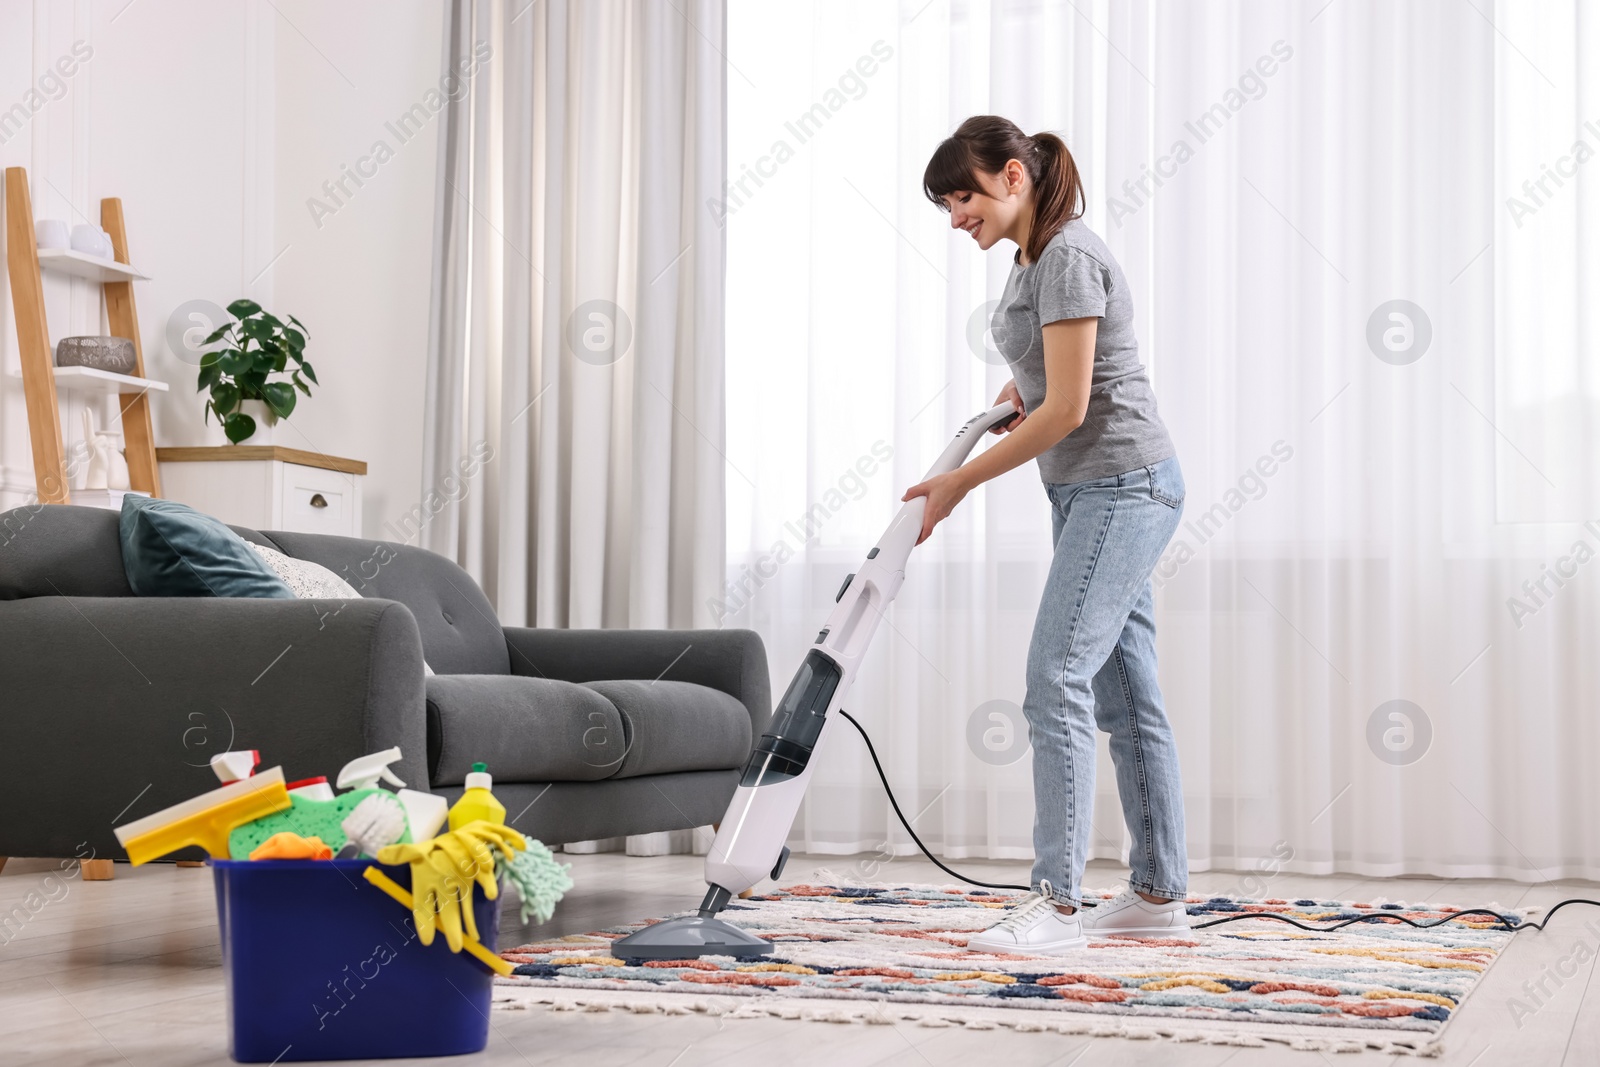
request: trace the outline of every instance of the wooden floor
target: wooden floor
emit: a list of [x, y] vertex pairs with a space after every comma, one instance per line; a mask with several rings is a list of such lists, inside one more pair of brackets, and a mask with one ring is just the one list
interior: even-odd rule
[[[12, 925], [0, 931], [0, 1064], [121, 1064], [170, 1066], [227, 1062], [224, 997], [210, 871], [159, 865], [133, 870], [119, 863], [114, 882], [53, 881], [54, 861], [13, 859], [0, 874], [0, 917], [12, 915]], [[482, 1055], [455, 1059], [388, 1062], [667, 1067], [702, 1065], [978, 1065], [1090, 1067], [1137, 1064], [1251, 1067], [1270, 1064], [1362, 1066], [1410, 1057], [1340, 1054], [992, 1031], [568, 1012], [494, 1012], [490, 1044]], [[1587, 1065], [1600, 1063], [1600, 988], [1591, 988], [1600, 944], [1600, 908], [1568, 908], [1545, 933], [1521, 933], [1449, 1026], [1442, 1066]], [[573, 932], [693, 907], [701, 894], [701, 860], [691, 856], [642, 858], [605, 854], [569, 857], [576, 886], [547, 927], [503, 930], [504, 937], [521, 940]], [[1537, 906], [1575, 895], [1600, 899], [1600, 885], [1552, 882], [1532, 887], [1504, 882], [1279, 875], [1268, 886], [1272, 895]], [[794, 856], [784, 882], [810, 880], [819, 866], [847, 876], [855, 859]], [[920, 858], [895, 860], [880, 869], [877, 880], [946, 881]], [[1529, 998], [1523, 983], [1545, 979], [1544, 1005], [1518, 1023], [1509, 998]], [[1023, 864], [960, 864], [976, 876], [1025, 881]], [[1191, 879], [1196, 892], [1223, 893], [1237, 886], [1239, 876], [1215, 871]], [[1119, 880], [1114, 865], [1095, 863], [1084, 884], [1110, 888]]]

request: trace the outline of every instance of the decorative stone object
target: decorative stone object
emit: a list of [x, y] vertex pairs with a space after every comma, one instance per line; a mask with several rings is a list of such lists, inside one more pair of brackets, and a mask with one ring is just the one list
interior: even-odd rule
[[132, 374], [136, 364], [134, 346], [131, 339], [112, 336], [81, 336], [64, 338], [57, 343], [55, 363], [58, 367], [81, 366], [121, 374]]

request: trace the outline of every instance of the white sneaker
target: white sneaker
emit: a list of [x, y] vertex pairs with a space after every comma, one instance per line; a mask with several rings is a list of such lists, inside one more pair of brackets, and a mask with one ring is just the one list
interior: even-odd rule
[[1182, 936], [1189, 931], [1189, 920], [1184, 901], [1175, 900], [1160, 904], [1151, 903], [1132, 890], [1124, 890], [1111, 900], [1080, 911], [1082, 926], [1086, 934], [1098, 936]]
[[1078, 914], [1064, 915], [1056, 909], [1049, 881], [1041, 881], [1042, 893], [1033, 893], [1013, 908], [995, 925], [971, 938], [966, 945], [968, 951], [1030, 955], [1063, 954], [1086, 947], [1087, 941], [1080, 926]]

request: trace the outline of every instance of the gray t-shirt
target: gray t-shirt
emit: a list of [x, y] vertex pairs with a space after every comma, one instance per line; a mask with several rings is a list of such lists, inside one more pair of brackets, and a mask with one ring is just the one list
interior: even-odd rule
[[1044, 483], [1077, 482], [1127, 472], [1173, 456], [1176, 450], [1157, 412], [1156, 398], [1138, 356], [1132, 300], [1121, 268], [1101, 240], [1079, 219], [1067, 223], [1048, 243], [1038, 259], [1025, 267], [1015, 262], [990, 326], [996, 345], [1009, 363], [1027, 412], [1032, 412], [1044, 401], [1046, 382], [1041, 326], [1064, 319], [1099, 317], [1089, 402], [1082, 425], [1037, 458]]

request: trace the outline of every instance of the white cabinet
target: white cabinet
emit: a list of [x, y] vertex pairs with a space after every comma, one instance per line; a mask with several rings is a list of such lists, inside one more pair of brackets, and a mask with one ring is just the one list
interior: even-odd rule
[[364, 462], [277, 446], [228, 446], [157, 449], [163, 495], [229, 523], [254, 529], [361, 536], [363, 485], [367, 467]]
[[303, 532], [337, 534], [344, 536], [360, 536], [361, 486], [364, 476], [290, 462], [274, 461], [272, 473], [275, 483], [271, 494], [280, 503], [276, 517], [279, 525], [261, 528]]

